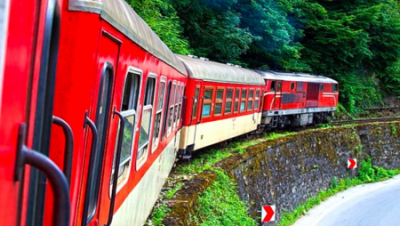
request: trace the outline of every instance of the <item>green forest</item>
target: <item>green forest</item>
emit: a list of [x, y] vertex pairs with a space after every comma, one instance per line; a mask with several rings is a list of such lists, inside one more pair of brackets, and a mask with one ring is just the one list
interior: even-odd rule
[[331, 77], [340, 83], [340, 103], [351, 113], [357, 114], [367, 108], [381, 105], [383, 96], [400, 96], [400, 9], [399, 0], [233, 0], [126, 0], [170, 48], [173, 52], [181, 54], [192, 54], [215, 61], [238, 64], [251, 69], [307, 72]]

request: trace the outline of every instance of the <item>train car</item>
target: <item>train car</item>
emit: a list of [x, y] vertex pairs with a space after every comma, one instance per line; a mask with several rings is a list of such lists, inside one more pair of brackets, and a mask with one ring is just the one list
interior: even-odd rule
[[[1, 88], [1, 150], [0, 181], [2, 185], [0, 212], [0, 225], [143, 225], [153, 206], [174, 162], [179, 145], [182, 103], [187, 77], [186, 68], [159, 38], [131, 8], [124, 0], [101, 0], [97, 1], [75, 0], [64, 1], [50, 0], [25, 2], [11, 1], [0, 2], [0, 32], [0, 45], [5, 47], [0, 49], [0, 78], [4, 78]], [[45, 173], [41, 173], [25, 165], [32, 165]]]
[[0, 197], [1, 201], [0, 208], [0, 225], [30, 225], [31, 219], [27, 213], [31, 188], [38, 185], [38, 181], [31, 181], [30, 174], [39, 170], [55, 191], [55, 209], [51, 218], [53, 225], [69, 226], [70, 207], [67, 179], [61, 170], [47, 155], [48, 151], [41, 144], [48, 141], [48, 131], [44, 129], [52, 124], [53, 118], [44, 110], [51, 106], [48, 100], [55, 94], [50, 84], [55, 76], [57, 59], [60, 11], [59, 3], [62, 5], [62, 1], [51, 0], [47, 1], [12, 1], [6, 0], [0, 2], [0, 132], [1, 136], [0, 143], [0, 180], [1, 188]]
[[[182, 107], [182, 98], [187, 80], [187, 72], [184, 66], [158, 37], [124, 0], [102, 0], [96, 1], [70, 0], [62, 6], [61, 35], [54, 100], [54, 114], [69, 124], [73, 134], [74, 145], [71, 166], [71, 202], [72, 210], [71, 217], [72, 225], [139, 225], [143, 225], [152, 208], [165, 181], [175, 161], [176, 154], [178, 150], [181, 121], [179, 113]], [[50, 156], [61, 167], [64, 161], [64, 132], [59, 128], [54, 127], [52, 131], [51, 150]], [[50, 199], [46, 196], [44, 215], [44, 221], [46, 225], [52, 210], [48, 203]], [[38, 200], [38, 208], [43, 200]]]
[[252, 71], [237, 66], [224, 64], [210, 61], [205, 58], [198, 59], [192, 56], [183, 56], [179, 55], [179, 57], [185, 65], [189, 73], [189, 78], [185, 94], [186, 98], [186, 110], [184, 113], [184, 122], [181, 135], [181, 141], [179, 146], [180, 154], [184, 157], [190, 157], [192, 152], [200, 149], [250, 132], [256, 130], [261, 118], [261, 106], [263, 91], [265, 84], [263, 78], [258, 74]]
[[334, 80], [330, 78], [322, 76], [303, 73], [286, 73], [270, 71], [257, 71], [265, 80], [265, 86], [264, 101], [262, 117], [262, 124], [269, 128], [273, 128], [289, 126], [303, 126], [314, 123], [327, 122], [328, 118], [333, 116], [338, 103], [339, 91], [338, 83]]

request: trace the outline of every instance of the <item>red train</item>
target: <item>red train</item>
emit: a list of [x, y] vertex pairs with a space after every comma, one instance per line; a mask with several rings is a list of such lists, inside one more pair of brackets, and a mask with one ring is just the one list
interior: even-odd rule
[[1, 186], [0, 225], [143, 225], [178, 155], [189, 157], [193, 151], [265, 127], [300, 126], [325, 120], [336, 108], [338, 97], [338, 84], [333, 80], [320, 76], [271, 72], [257, 72], [238, 67], [185, 56], [174, 55], [134, 11], [122, 0], [52, 0], [44, 1], [34, 0], [27, 2], [5, 0], [0, 5], [0, 132], [0, 180]]

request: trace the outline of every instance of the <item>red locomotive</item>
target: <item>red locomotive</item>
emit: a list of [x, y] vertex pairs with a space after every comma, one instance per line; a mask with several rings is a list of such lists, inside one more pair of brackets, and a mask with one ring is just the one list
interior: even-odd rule
[[266, 125], [269, 128], [273, 128], [289, 126], [304, 126], [309, 124], [327, 122], [329, 117], [332, 117], [338, 103], [338, 84], [335, 80], [322, 76], [313, 75], [302, 73], [287, 73], [268, 71], [256, 71], [265, 79], [265, 89], [263, 110], [262, 125]]
[[0, 225], [142, 225], [150, 212], [178, 154], [189, 157], [193, 151], [255, 130], [261, 126], [305, 125], [317, 121], [324, 121], [336, 108], [338, 97], [338, 85], [334, 80], [319, 76], [270, 72], [256, 72], [238, 67], [185, 56], [174, 55], [158, 37], [123, 0], [34, 0], [27, 2], [5, 0], [0, 7], [0, 76], [0, 180], [1, 186]]

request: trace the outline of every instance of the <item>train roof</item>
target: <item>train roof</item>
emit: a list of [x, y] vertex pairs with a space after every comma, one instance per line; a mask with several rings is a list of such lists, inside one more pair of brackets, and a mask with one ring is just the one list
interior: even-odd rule
[[288, 72], [265, 71], [254, 70], [258, 73], [261, 74], [264, 79], [276, 80], [291, 81], [303, 82], [324, 83], [330, 83], [337, 84], [338, 82], [330, 78], [324, 76], [318, 75], [314, 75], [306, 73]]
[[163, 61], [183, 74], [187, 76], [187, 72], [184, 66], [175, 56], [172, 52], [133, 9], [123, 0], [69, 0], [69, 10], [96, 13], [111, 24], [134, 42], [157, 58]]
[[189, 77], [203, 80], [208, 81], [225, 83], [244, 84], [261, 85], [265, 85], [265, 82], [261, 76], [257, 73], [251, 70], [246, 69], [235, 66], [231, 66], [226, 64], [210, 61], [207, 59], [198, 59], [187, 56], [177, 55], [179, 59], [180, 58], [187, 68], [189, 72]]

